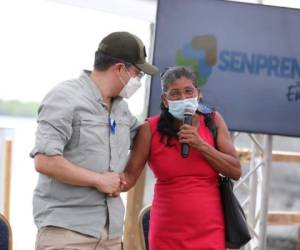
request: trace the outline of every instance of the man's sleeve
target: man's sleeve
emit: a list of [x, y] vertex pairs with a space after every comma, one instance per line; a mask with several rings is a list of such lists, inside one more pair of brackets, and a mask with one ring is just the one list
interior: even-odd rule
[[58, 155], [62, 155], [64, 148], [68, 141], [71, 137], [72, 133], [72, 128], [73, 108], [70, 102], [62, 89], [56, 89], [49, 93], [45, 98], [39, 108], [38, 113], [38, 128], [37, 126], [35, 145], [33, 149], [30, 154], [31, 157], [33, 157], [38, 153], [44, 154], [50, 156]]

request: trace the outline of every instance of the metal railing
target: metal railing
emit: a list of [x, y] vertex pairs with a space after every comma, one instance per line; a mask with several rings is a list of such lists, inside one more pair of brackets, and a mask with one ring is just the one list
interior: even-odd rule
[[[244, 249], [249, 250], [262, 250], [266, 249], [266, 231], [268, 223], [275, 225], [283, 225], [299, 223], [300, 219], [300, 213], [296, 212], [290, 213], [282, 211], [283, 212], [268, 212], [269, 185], [270, 187], [271, 172], [272, 162], [300, 162], [300, 154], [292, 152], [272, 151], [272, 135], [263, 135], [247, 134], [251, 141], [251, 149], [238, 149], [238, 151], [241, 161], [250, 161], [248, 172], [235, 184], [235, 191], [242, 187], [246, 187], [247, 195], [242, 204], [247, 214], [248, 223], [253, 237], [251, 241], [246, 245]], [[232, 136], [233, 140], [237, 137], [239, 133], [233, 133]]]

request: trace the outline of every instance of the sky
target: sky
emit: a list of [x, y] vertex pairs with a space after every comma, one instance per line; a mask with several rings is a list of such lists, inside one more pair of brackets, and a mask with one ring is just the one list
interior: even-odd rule
[[[144, 42], [147, 49], [149, 48], [150, 34], [149, 22], [133, 18], [116, 15], [94, 10], [80, 8], [45, 0], [12, 0], [8, 1], [0, 1], [0, 30], [1, 34], [0, 45], [0, 99], [8, 100], [33, 101], [40, 102], [46, 93], [58, 83], [65, 80], [78, 77], [83, 69], [92, 69], [94, 54], [101, 39], [111, 32], [116, 31], [125, 30], [133, 33], [140, 37]], [[144, 97], [145, 92], [142, 88], [133, 99]], [[133, 105], [133, 109], [137, 109], [135, 113], [139, 113], [142, 105]]]

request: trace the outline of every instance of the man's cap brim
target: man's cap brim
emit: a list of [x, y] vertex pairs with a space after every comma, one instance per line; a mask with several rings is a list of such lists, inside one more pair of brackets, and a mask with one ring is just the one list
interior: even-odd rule
[[155, 66], [148, 63], [145, 63], [141, 64], [135, 64], [140, 70], [149, 75], [154, 75], [158, 73], [159, 71], [159, 69]]

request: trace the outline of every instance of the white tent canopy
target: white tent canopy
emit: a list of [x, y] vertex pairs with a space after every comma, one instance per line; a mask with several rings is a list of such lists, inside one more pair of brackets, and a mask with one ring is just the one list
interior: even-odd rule
[[157, 0], [108, 0], [110, 1], [104, 0], [52, 0], [52, 1], [71, 5], [83, 8], [85, 8], [107, 12], [118, 15], [136, 18], [144, 20], [155, 23]]
[[[50, 0], [55, 2], [67, 4], [83, 8], [85, 8], [107, 12], [118, 15], [136, 18], [144, 20], [155, 23], [156, 18], [156, 14], [157, 0], [104, 0]], [[290, 0], [233, 0], [231, 1], [254, 3], [258, 3], [267, 5], [271, 5], [285, 7], [296, 8], [300, 8], [300, 1]]]

